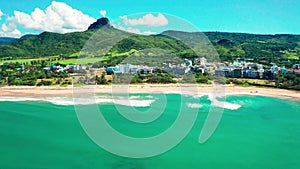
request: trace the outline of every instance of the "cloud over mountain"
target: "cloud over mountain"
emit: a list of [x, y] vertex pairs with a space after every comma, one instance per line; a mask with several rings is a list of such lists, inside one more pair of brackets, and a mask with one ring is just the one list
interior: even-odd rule
[[[19, 37], [21, 36], [21, 32], [18, 30], [16, 24], [11, 20], [14, 18], [10, 17], [7, 17], [6, 22], [8, 23], [3, 23], [0, 27], [0, 37]], [[0, 10], [0, 21], [2, 18], [2, 16], [6, 15]]]
[[107, 10], [100, 10], [100, 12], [99, 12], [102, 17], [106, 17], [107, 12], [105, 11]]
[[22, 34], [12, 34], [12, 31], [20, 32], [16, 27], [19, 26], [28, 29], [32, 29], [38, 31], [48, 31], [53, 32], [64, 33], [78, 31], [83, 31], [87, 29], [89, 25], [95, 21], [96, 19], [85, 14], [78, 10], [73, 8], [65, 3], [60, 2], [52, 1], [52, 3], [44, 10], [37, 8], [30, 14], [18, 11], [14, 11], [14, 15], [7, 18], [6, 23], [1, 26], [0, 31], [0, 36], [12, 36], [16, 37]]
[[13, 21], [17, 24], [25, 28], [46, 31], [50, 31], [63, 33], [77, 31], [82, 31], [86, 29], [91, 23], [95, 21], [95, 19], [87, 15], [76, 9], [74, 9], [66, 4], [65, 3], [53, 1], [50, 6], [47, 7], [45, 11], [38, 8], [35, 9], [31, 14], [27, 14], [23, 12], [14, 11]]
[[126, 25], [133, 26], [141, 25], [148, 26], [163, 26], [168, 25], [168, 21], [166, 17], [162, 14], [159, 13], [157, 16], [155, 16], [152, 14], [147, 14], [141, 17], [142, 18], [134, 19], [130, 19], [126, 16], [122, 16], [120, 17]]

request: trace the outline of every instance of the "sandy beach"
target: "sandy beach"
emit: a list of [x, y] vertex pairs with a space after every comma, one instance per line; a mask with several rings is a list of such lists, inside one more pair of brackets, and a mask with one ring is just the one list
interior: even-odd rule
[[177, 93], [197, 95], [206, 95], [211, 93], [223, 95], [260, 95], [267, 96], [284, 98], [288, 98], [300, 100], [300, 92], [292, 90], [270, 88], [248, 87], [235, 86], [231, 85], [222, 86], [202, 85], [176, 84], [146, 84], [144, 85], [118, 85], [120, 86], [112, 85], [113, 86], [105, 85], [90, 86], [74, 87], [70, 86], [66, 87], [52, 86], [45, 86], [39, 87], [33, 86], [6, 86], [0, 88], [0, 96], [13, 97], [27, 97], [50, 96], [72, 96], [73, 93], [78, 94], [103, 93]]

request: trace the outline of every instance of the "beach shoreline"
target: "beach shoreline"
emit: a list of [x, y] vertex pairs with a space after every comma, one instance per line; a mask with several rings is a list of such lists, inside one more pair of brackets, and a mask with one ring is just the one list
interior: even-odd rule
[[119, 94], [128, 93], [133, 94], [168, 93], [174, 93], [194, 95], [207, 95], [212, 94], [228, 96], [233, 95], [256, 95], [274, 97], [295, 99], [300, 101], [300, 92], [293, 90], [270, 88], [264, 88], [252, 86], [248, 87], [244, 87], [233, 85], [220, 85], [216, 86], [210, 85], [184, 84], [146, 84], [142, 85], [96, 85], [76, 87], [69, 86], [65, 87], [55, 86], [39, 86], [41, 87], [33, 86], [5, 86], [0, 88], [0, 97], [40, 97], [45, 96], [49, 97], [62, 96], [71, 96], [74, 94], [106, 94], [115, 93], [113, 94], [121, 93]]

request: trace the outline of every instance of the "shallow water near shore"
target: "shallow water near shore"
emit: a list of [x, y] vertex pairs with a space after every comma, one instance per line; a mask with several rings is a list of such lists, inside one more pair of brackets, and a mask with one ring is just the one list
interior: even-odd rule
[[[205, 96], [198, 98], [190, 96], [189, 102], [181, 105], [187, 106], [187, 110], [194, 110], [199, 108], [197, 119], [192, 129], [184, 140], [171, 150], [155, 157], [139, 159], [124, 158], [110, 153], [97, 146], [85, 133], [79, 122], [73, 105], [62, 105], [40, 100], [0, 101], [0, 168], [90, 168], [113, 169], [117, 168], [130, 169], [134, 168], [145, 169], [185, 168], [220, 169], [227, 168], [254, 169], [269, 168], [280, 169], [285, 168], [289, 169], [300, 168], [300, 124], [300, 101], [259, 96], [229, 96], [225, 101], [236, 107], [225, 109], [220, 123], [217, 129], [210, 139], [203, 144], [199, 144], [198, 138], [208, 113], [212, 102]], [[157, 135], [170, 127], [178, 115], [177, 109], [180, 107], [181, 95], [175, 94], [166, 94], [167, 104], [163, 114], [156, 120], [148, 124], [140, 124], [129, 121], [120, 115], [114, 101], [101, 102], [98, 106], [106, 119], [113, 128], [120, 132], [133, 137], [148, 137]], [[159, 109], [155, 104], [159, 103], [161, 97], [157, 94], [132, 94], [130, 99], [144, 101], [155, 100], [151, 104], [153, 112]], [[143, 113], [151, 113], [146, 105], [141, 107], [137, 105], [133, 108]], [[117, 102], [119, 108], [130, 110], [128, 105]], [[103, 95], [108, 100], [110, 96]]]

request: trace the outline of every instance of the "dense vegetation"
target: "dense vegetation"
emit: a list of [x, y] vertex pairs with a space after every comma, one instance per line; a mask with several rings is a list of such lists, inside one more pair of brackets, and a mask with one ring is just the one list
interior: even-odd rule
[[[252, 59], [255, 63], [261, 63], [267, 65], [272, 62], [281, 65], [285, 65], [289, 67], [293, 64], [299, 62], [300, 52], [300, 35], [290, 35], [286, 34], [272, 35], [263, 35], [240, 33], [212, 32], [206, 32], [205, 34], [211, 42], [214, 47], [217, 51], [222, 61], [232, 61], [238, 58]], [[174, 31], [167, 31], [162, 33], [169, 36], [182, 37], [179, 39], [186, 39], [189, 37], [203, 37], [204, 34], [198, 32], [194, 33], [190, 33]], [[209, 54], [205, 52], [201, 52], [204, 56]]]
[[18, 63], [5, 63], [7, 64], [0, 65], [0, 84], [1, 86], [6, 85], [20, 85], [35, 86], [35, 85], [39, 86], [58, 85], [68, 85], [72, 84], [72, 80], [69, 78], [69, 74], [65, 72], [45, 72], [40, 65], [32, 66], [34, 65], [26, 65], [24, 69], [22, 69], [22, 65]]
[[1, 54], [0, 52], [0, 57], [26, 58], [37, 57], [45, 57], [57, 55], [66, 55], [68, 56], [80, 51], [85, 43], [92, 34], [92, 31], [88, 31], [86, 32], [78, 32], [63, 34], [44, 32], [39, 35], [35, 36], [31, 36], [27, 38], [22, 38], [18, 40], [8, 44], [0, 46]]
[[17, 40], [16, 38], [4, 37], [0, 37], [0, 44], [5, 44], [10, 43]]

